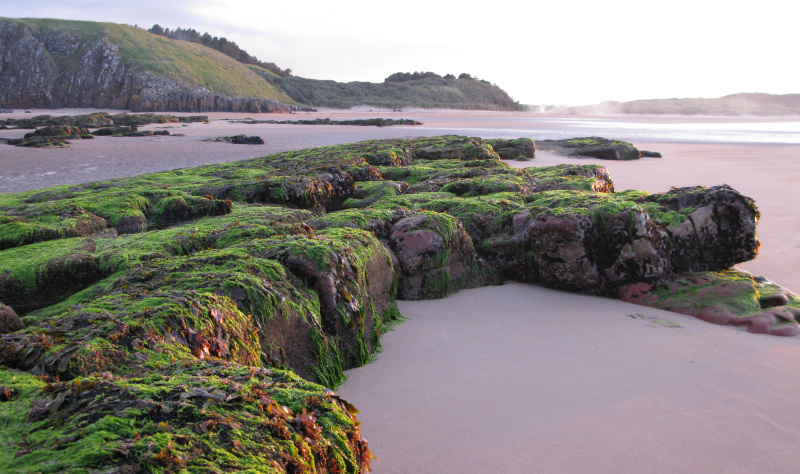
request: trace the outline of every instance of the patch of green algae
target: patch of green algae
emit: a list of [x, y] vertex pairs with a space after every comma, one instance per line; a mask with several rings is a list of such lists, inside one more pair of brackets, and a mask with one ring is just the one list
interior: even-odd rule
[[0, 368], [0, 385], [14, 388], [11, 401], [0, 403], [0, 470], [20, 472], [90, 472], [128, 466], [148, 472], [211, 472], [234, 471], [267, 472], [361, 472], [368, 463], [369, 452], [362, 440], [351, 406], [323, 387], [306, 381], [287, 371], [262, 369], [210, 362], [190, 362], [178, 361], [156, 370], [121, 377], [107, 373], [66, 382], [46, 381], [28, 373]]

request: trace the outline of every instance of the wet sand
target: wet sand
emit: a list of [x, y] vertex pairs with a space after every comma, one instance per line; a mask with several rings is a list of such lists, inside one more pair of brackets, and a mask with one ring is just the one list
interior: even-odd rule
[[440, 301], [400, 302], [401, 313], [408, 319], [382, 338], [383, 351], [375, 362], [347, 372], [349, 378], [336, 392], [359, 408], [362, 431], [379, 461], [373, 461], [373, 472], [467, 473], [600, 472], [614, 473], [735, 472], [796, 472], [800, 433], [800, 412], [795, 405], [800, 382], [800, 339], [750, 334], [736, 328], [712, 325], [690, 317], [611, 300], [516, 284], [463, 291]]
[[[373, 462], [374, 472], [796, 472], [795, 456], [800, 446], [800, 411], [795, 406], [800, 384], [800, 339], [749, 334], [738, 328], [716, 326], [685, 316], [610, 300], [515, 284], [464, 291], [443, 300], [399, 303], [406, 321], [383, 337], [383, 351], [374, 363], [348, 372], [349, 379], [337, 392], [360, 408], [363, 433], [379, 461]], [[343, 112], [252, 117], [259, 119], [349, 118], [394, 117], [424, 121], [423, 127], [362, 127], [230, 124], [221, 120], [169, 130], [187, 137], [113, 138], [77, 141], [64, 150], [35, 150], [0, 145], [0, 192], [11, 192], [254, 157], [278, 151], [371, 139], [456, 133], [494, 137], [511, 127], [536, 138], [536, 126], [517, 114], [423, 111], [400, 114], [365, 110]], [[661, 152], [665, 158], [622, 162], [595, 161], [607, 166], [618, 189], [638, 188], [657, 193], [675, 186], [728, 184], [757, 200], [762, 215], [758, 230], [763, 246], [758, 260], [742, 266], [796, 290], [800, 289], [797, 267], [800, 248], [796, 203], [800, 202], [800, 145], [752, 145], [664, 143], [635, 143], [639, 148]], [[268, 144], [253, 147], [197, 141], [203, 138], [240, 133], [263, 136]], [[584, 162], [539, 152], [535, 161], [511, 164], [524, 166]], [[0, 137], [18, 136], [25, 132], [5, 130]], [[234, 114], [212, 114], [212, 118], [230, 117]]]

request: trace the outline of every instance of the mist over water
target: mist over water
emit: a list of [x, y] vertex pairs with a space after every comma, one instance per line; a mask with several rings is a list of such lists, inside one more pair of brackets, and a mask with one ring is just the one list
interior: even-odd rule
[[719, 119], [646, 119], [570, 117], [529, 117], [518, 122], [518, 126], [478, 126], [473, 128], [455, 127], [436, 128], [437, 132], [465, 134], [487, 138], [508, 138], [529, 137], [537, 140], [597, 136], [635, 142], [723, 143], [770, 144], [800, 144], [800, 121], [785, 120], [753, 119], [752, 121]]

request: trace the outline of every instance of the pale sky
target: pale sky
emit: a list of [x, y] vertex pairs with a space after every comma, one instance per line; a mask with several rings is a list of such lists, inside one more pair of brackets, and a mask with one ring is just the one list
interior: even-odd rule
[[259, 59], [292, 69], [295, 75], [318, 79], [380, 82], [394, 72], [432, 71], [442, 75], [466, 73], [496, 84], [522, 104], [586, 105], [611, 100], [699, 97], [717, 97], [738, 92], [799, 93], [800, 63], [796, 60], [800, 34], [792, 2], [781, 0], [740, 1], [674, 0], [670, 2], [580, 0], [461, 2], [352, 0], [245, 1], [197, 0], [139, 0], [132, 2], [110, 2], [106, 0], [2, 0], [0, 16], [75, 19], [133, 24], [147, 29], [157, 23], [166, 28], [191, 28], [229, 39]]

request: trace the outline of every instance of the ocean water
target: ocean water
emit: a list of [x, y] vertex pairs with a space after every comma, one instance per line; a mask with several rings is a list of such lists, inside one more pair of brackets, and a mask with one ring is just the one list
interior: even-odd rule
[[440, 133], [466, 134], [488, 138], [505, 138], [528, 137], [538, 140], [594, 136], [618, 139], [633, 142], [731, 143], [762, 144], [800, 144], [800, 120], [764, 119], [688, 118], [636, 118], [552, 117], [527, 115], [517, 118], [505, 118], [495, 123], [491, 120], [462, 126], [434, 128]]

